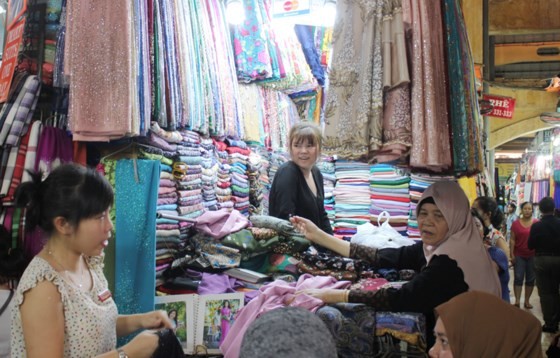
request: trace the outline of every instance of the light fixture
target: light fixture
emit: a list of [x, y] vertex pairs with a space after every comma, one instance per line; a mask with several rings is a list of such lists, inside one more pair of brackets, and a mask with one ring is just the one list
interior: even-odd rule
[[245, 19], [245, 13], [242, 0], [226, 0], [226, 17], [229, 24], [236, 25], [240, 25]]
[[333, 27], [335, 23], [336, 19], [336, 0], [325, 0], [322, 10], [321, 19], [322, 17], [322, 22], [323, 26], [328, 27]]

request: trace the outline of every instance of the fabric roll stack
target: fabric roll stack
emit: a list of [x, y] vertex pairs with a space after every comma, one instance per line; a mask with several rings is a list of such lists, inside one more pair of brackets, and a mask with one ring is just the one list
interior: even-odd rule
[[229, 164], [230, 164], [232, 199], [234, 203], [234, 208], [246, 216], [248, 216], [250, 207], [249, 194], [250, 190], [249, 185], [249, 179], [247, 174], [248, 166], [248, 157], [251, 152], [248, 148], [246, 143], [240, 140], [237, 140], [226, 138], [225, 142], [227, 146], [226, 150], [229, 155]]
[[317, 163], [317, 166], [320, 170], [323, 176], [324, 194], [324, 205], [327, 215], [332, 226], [335, 219], [335, 209], [334, 190], [336, 182], [334, 157], [323, 157], [320, 162]]
[[[251, 151], [255, 153], [259, 158], [260, 162], [258, 169], [258, 184], [260, 187], [261, 194], [260, 197], [260, 205], [258, 209], [258, 215], [268, 215], [269, 199], [269, 194], [271, 185], [271, 181], [269, 177], [270, 162], [269, 161], [270, 155], [268, 151], [265, 147], [259, 146], [251, 147]], [[250, 156], [250, 161], [252, 160]]]
[[336, 236], [351, 236], [355, 234], [357, 226], [371, 221], [369, 212], [371, 204], [369, 182], [370, 173], [368, 164], [359, 162], [338, 160], [335, 164], [335, 174], [337, 181], [334, 191], [335, 203], [335, 213], [334, 232]]
[[216, 187], [218, 180], [219, 163], [215, 151], [212, 139], [208, 138], [201, 140], [202, 166], [202, 188], [203, 204], [206, 210], [210, 210], [214, 211], [219, 209], [216, 193]]
[[386, 219], [380, 220], [380, 216], [383, 211], [389, 213], [389, 224], [402, 235], [406, 237], [410, 206], [410, 200], [409, 187], [410, 177], [406, 175], [402, 175], [392, 166], [384, 164], [371, 165], [370, 172], [371, 208], [370, 210], [371, 220], [374, 224], [380, 224]]
[[217, 155], [217, 159], [219, 164], [217, 176], [216, 193], [219, 208], [224, 209], [233, 210], [234, 204], [232, 200], [231, 183], [231, 167], [229, 164], [229, 153], [224, 150], [228, 147], [224, 142], [214, 139], [214, 144]]
[[248, 158], [248, 169], [247, 173], [249, 180], [249, 186], [250, 190], [249, 193], [250, 211], [251, 215], [255, 214], [260, 215], [262, 214], [262, 205], [264, 196], [263, 191], [263, 183], [260, 178], [261, 174], [263, 171], [263, 167], [266, 167], [265, 163], [268, 161], [258, 153], [253, 151], [252, 150]]
[[177, 151], [178, 155], [175, 159], [179, 160], [173, 164], [178, 168], [174, 168], [174, 176], [178, 181], [177, 185], [178, 193], [178, 206], [177, 210], [180, 216], [189, 219], [195, 219], [203, 213], [205, 208], [203, 203], [202, 188], [202, 162], [203, 160], [200, 136], [196, 132], [188, 131], [180, 131], [183, 138], [183, 142], [178, 147]]

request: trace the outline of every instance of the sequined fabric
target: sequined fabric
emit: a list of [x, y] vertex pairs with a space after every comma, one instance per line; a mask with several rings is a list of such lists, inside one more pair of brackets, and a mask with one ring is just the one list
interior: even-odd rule
[[382, 101], [382, 73], [381, 36], [383, 0], [349, 0], [337, 2], [337, 14], [339, 14], [333, 33], [333, 61], [330, 73], [330, 87], [326, 97], [323, 151], [328, 154], [336, 154], [343, 158], [356, 159], [368, 156], [369, 150], [375, 150], [381, 145]]

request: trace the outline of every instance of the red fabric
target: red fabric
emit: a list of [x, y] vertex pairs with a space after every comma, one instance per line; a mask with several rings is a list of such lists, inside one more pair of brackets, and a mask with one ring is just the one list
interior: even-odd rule
[[218, 151], [225, 151], [227, 147], [227, 143], [226, 145], [224, 142], [213, 139], [213, 142]]
[[224, 150], [226, 151], [230, 154], [236, 153], [248, 156], [249, 154], [250, 156], [251, 152], [249, 149], [245, 149], [237, 147], [228, 147]]
[[381, 195], [375, 194], [371, 194], [370, 198], [373, 199], [377, 199], [384, 200], [401, 202], [408, 203], [410, 202], [410, 198], [409, 197], [405, 198], [390, 196]]
[[[525, 227], [520, 223], [519, 219], [512, 224], [511, 231], [514, 233], [515, 237], [514, 256], [525, 257], [523, 258], [533, 257], [536, 251], [528, 249], [528, 239], [530, 231], [530, 227]], [[538, 220], [533, 219], [533, 224]]]
[[31, 130], [28, 130], [26, 134], [22, 138], [18, 151], [14, 171], [8, 192], [6, 196], [1, 200], [4, 202], [10, 202], [14, 200], [15, 191], [21, 182], [23, 174], [25, 163], [25, 159], [28, 147], [30, 136]]
[[87, 147], [86, 143], [77, 141], [73, 141], [73, 160], [74, 162], [82, 165], [85, 166], [87, 165]]

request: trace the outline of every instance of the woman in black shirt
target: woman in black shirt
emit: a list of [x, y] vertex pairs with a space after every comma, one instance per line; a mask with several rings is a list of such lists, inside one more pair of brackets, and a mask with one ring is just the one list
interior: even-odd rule
[[291, 216], [298, 216], [308, 219], [326, 233], [332, 234], [333, 232], [324, 207], [324, 200], [323, 177], [319, 170], [315, 165], [321, 150], [321, 131], [313, 122], [299, 122], [290, 128], [289, 137], [289, 149], [291, 160], [283, 164], [275, 174], [269, 196], [269, 215], [286, 220]]

